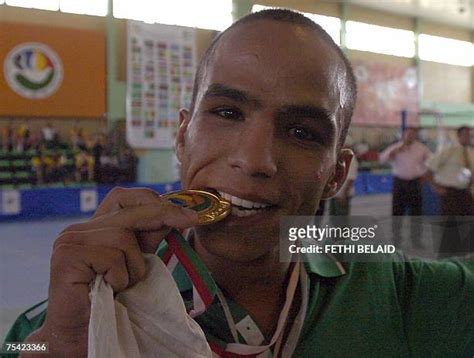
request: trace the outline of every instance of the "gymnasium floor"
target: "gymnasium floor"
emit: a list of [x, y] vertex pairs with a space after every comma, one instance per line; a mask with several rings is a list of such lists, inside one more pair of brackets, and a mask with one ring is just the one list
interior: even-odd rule
[[[22, 312], [36, 303], [47, 298], [49, 275], [49, 261], [52, 245], [58, 233], [71, 224], [86, 220], [86, 216], [63, 219], [50, 219], [38, 221], [19, 221], [0, 224], [0, 336], [2, 340], [18, 314]], [[390, 215], [390, 208], [391, 194], [356, 197], [352, 202], [352, 215]]]

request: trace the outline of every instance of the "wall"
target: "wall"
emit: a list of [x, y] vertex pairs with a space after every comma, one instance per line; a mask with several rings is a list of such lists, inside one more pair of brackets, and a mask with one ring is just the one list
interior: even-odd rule
[[[109, 111], [114, 119], [123, 120], [125, 115], [126, 47], [126, 21], [121, 19], [109, 19], [102, 17], [66, 14], [55, 12], [0, 6], [0, 21], [19, 22], [42, 25], [83, 29], [98, 30], [113, 36], [115, 43], [113, 57], [116, 67], [116, 76], [113, 83], [114, 88], [107, 89], [114, 95], [109, 100], [112, 105]], [[420, 62], [420, 73], [422, 77], [422, 102], [430, 105], [433, 103], [449, 105], [451, 110], [458, 108], [465, 110], [467, 104], [474, 102], [474, 70], [457, 66], [444, 65], [428, 62]], [[301, 11], [340, 17], [344, 14], [348, 20], [361, 21], [384, 26], [397, 27], [415, 31], [415, 21], [411, 17], [389, 14], [357, 6], [345, 5], [341, 2], [304, 0], [260, 0], [255, 2], [262, 5], [287, 7]], [[139, 171], [141, 181], [169, 181], [173, 170], [172, 151], [148, 151], [138, 151], [140, 158]], [[451, 37], [462, 40], [474, 40], [474, 34], [463, 29], [421, 21], [420, 30], [430, 34]], [[414, 61], [410, 59], [349, 50], [348, 55], [351, 59], [399, 65], [413, 65]], [[197, 51], [199, 58], [212, 39], [214, 31], [197, 30]], [[367, 131], [363, 129], [356, 136], [368, 136], [367, 140], [377, 143], [384, 139], [384, 130], [375, 130]], [[90, 121], [83, 124], [92, 131], [96, 128], [100, 130], [103, 123]], [[60, 121], [66, 127], [74, 125], [74, 120]], [[0, 127], [8, 122], [0, 118]], [[391, 131], [389, 137], [394, 135]]]

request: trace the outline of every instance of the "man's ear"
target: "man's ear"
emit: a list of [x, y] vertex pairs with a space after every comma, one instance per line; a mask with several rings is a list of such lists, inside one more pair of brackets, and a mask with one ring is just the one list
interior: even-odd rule
[[179, 126], [176, 138], [175, 148], [176, 150], [176, 155], [178, 159], [179, 162], [181, 162], [184, 151], [185, 141], [185, 136], [190, 118], [190, 114], [188, 110], [186, 109], [181, 109], [179, 112]]
[[337, 193], [344, 183], [346, 179], [352, 159], [354, 155], [351, 149], [345, 148], [340, 151], [335, 167], [332, 175], [326, 185], [323, 192], [321, 199], [328, 199], [332, 197]]

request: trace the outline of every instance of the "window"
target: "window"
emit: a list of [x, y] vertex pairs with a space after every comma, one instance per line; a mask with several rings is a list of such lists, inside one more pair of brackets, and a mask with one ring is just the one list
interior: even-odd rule
[[[339, 18], [321, 15], [309, 13], [301, 13], [320, 25], [332, 38], [336, 44], [340, 45], [340, 38], [341, 22]], [[258, 5], [254, 5], [251, 12], [255, 12], [263, 10], [273, 8], [268, 6]]]
[[468, 67], [474, 65], [474, 45], [470, 42], [435, 36], [424, 34], [419, 34], [419, 55], [422, 60], [437, 62]]
[[232, 24], [232, 0], [173, 0], [161, 1], [139, 0], [114, 0], [114, 5], [113, 13], [114, 17], [139, 20], [151, 23], [159, 23], [202, 28], [206, 29], [223, 30]]
[[6, 0], [6, 4], [12, 6], [40, 9], [47, 10], [57, 11], [59, 8], [59, 0]]
[[[33, 0], [6, 0], [6, 4], [12, 6], [24, 7], [38, 9], [57, 11], [60, 10], [66, 13], [71, 13], [103, 16], [107, 15], [108, 0]], [[0, 0], [0, 4], [4, 2], [4, 0]]]
[[372, 52], [377, 53], [405, 57], [415, 57], [415, 39], [414, 32], [410, 31], [386, 27], [353, 21], [346, 22], [346, 44], [349, 49]]
[[91, 15], [102, 16], [106, 16], [108, 11], [108, 1], [106, 0], [60, 0], [60, 10], [63, 12], [70, 13]]

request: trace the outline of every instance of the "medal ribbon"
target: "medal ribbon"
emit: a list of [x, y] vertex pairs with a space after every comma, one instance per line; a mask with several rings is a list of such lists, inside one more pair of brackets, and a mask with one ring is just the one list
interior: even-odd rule
[[294, 299], [295, 292], [299, 282], [298, 278], [301, 277], [302, 301], [301, 307], [298, 313], [297, 319], [288, 336], [288, 340], [293, 337], [294, 346], [285, 345], [283, 351], [289, 351], [289, 355], [293, 351], [302, 328], [307, 306], [308, 287], [306, 271], [301, 268], [301, 262], [296, 262], [293, 266], [286, 292], [286, 300], [278, 321], [276, 330], [269, 344], [261, 346], [255, 346], [239, 343], [236, 325], [226, 300], [216, 285], [207, 269], [204, 265], [196, 265], [200, 260], [196, 253], [187, 242], [178, 230], [173, 229], [165, 239], [168, 245], [167, 249], [161, 256], [168, 269], [173, 272], [179, 262], [187, 273], [193, 285], [193, 307], [188, 313], [192, 317], [196, 317], [205, 312], [213, 302], [216, 295], [221, 302], [228, 325], [234, 339], [236, 343], [229, 343], [223, 347], [220, 343], [207, 340], [215, 357], [234, 358], [244, 357], [248, 358], [257, 357], [261, 354], [267, 352], [274, 345], [273, 357], [277, 357], [283, 340], [284, 330], [288, 320], [288, 315]]

